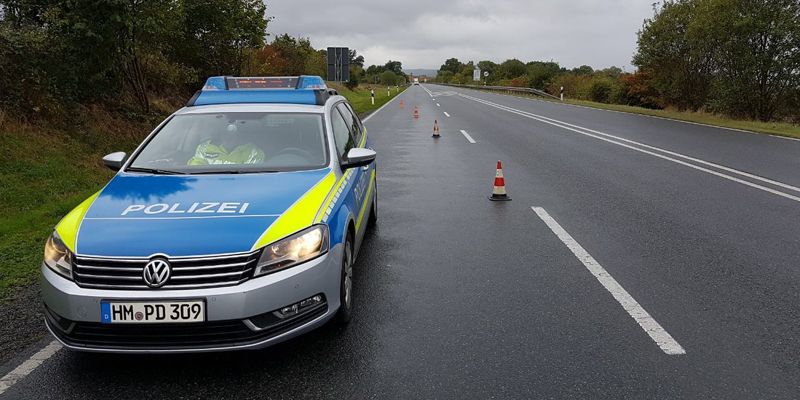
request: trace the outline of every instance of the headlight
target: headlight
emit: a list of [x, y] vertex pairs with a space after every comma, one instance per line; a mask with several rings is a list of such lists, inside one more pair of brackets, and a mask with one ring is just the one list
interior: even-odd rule
[[269, 245], [264, 248], [255, 270], [254, 276], [258, 276], [284, 269], [315, 258], [327, 252], [329, 241], [329, 232], [326, 225], [316, 225]]
[[72, 270], [73, 254], [62, 241], [55, 231], [47, 240], [44, 251], [44, 263], [53, 271], [69, 279], [72, 279]]

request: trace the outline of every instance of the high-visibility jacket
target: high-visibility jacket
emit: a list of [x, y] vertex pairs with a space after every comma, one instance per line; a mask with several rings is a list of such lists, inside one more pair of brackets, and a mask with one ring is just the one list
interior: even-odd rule
[[221, 145], [215, 145], [210, 140], [201, 143], [197, 146], [195, 155], [188, 161], [188, 165], [230, 164], [257, 164], [263, 162], [265, 158], [264, 152], [251, 144], [240, 145], [229, 152]]

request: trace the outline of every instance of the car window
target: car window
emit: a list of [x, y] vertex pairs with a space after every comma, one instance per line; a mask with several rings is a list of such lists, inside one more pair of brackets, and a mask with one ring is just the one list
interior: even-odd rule
[[353, 147], [354, 147], [352, 135], [350, 133], [350, 127], [345, 119], [339, 111], [335, 108], [331, 110], [331, 122], [333, 131], [334, 139], [339, 157], [341, 158]]
[[344, 102], [338, 104], [336, 108], [340, 111], [350, 129], [355, 144], [358, 145], [360, 142], [362, 134], [360, 122], [349, 107]]
[[355, 116], [355, 120], [358, 125], [359, 129], [358, 128], [359, 135], [363, 135], [364, 130], [364, 126], [362, 121], [360, 119], [350, 103], [345, 103], [345, 106], [346, 104], [348, 110]]
[[328, 155], [322, 115], [309, 113], [249, 113], [233, 112], [227, 113], [189, 114], [177, 115], [167, 122], [136, 156], [128, 169], [159, 169], [189, 173], [281, 171], [315, 169], [327, 166]]

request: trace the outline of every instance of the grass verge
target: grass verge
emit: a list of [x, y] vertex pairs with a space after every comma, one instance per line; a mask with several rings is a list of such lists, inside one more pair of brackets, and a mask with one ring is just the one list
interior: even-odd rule
[[[387, 86], [379, 85], [363, 85], [351, 90], [342, 85], [334, 83], [328, 83], [329, 86], [337, 90], [339, 94], [347, 98], [349, 102], [353, 105], [354, 110], [363, 118], [367, 114], [377, 109], [405, 90], [405, 87], [396, 88], [392, 86], [387, 96]], [[375, 104], [372, 106], [370, 92], [372, 88], [375, 92]]]

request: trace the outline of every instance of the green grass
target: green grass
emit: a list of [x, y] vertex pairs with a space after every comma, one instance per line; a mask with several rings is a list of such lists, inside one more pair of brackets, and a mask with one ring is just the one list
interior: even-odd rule
[[[154, 116], [144, 119], [129, 119], [96, 107], [82, 111], [76, 118], [82, 121], [80, 128], [60, 129], [46, 128], [47, 124], [29, 125], [0, 118], [0, 147], [5, 151], [0, 160], [0, 256], [0, 299], [4, 298], [16, 287], [32, 283], [37, 276], [41, 262], [44, 243], [56, 223], [74, 207], [108, 182], [114, 174], [102, 165], [101, 156], [114, 151], [132, 151], [157, 123], [177, 107], [160, 101], [154, 105], [159, 110]], [[375, 110], [399, 93], [392, 88], [392, 97], [386, 97], [386, 86], [376, 86], [375, 106], [370, 103], [370, 86], [349, 90], [342, 86], [332, 85], [353, 104], [355, 111], [361, 115]]]
[[[393, 86], [391, 89], [391, 96], [387, 96], [387, 87], [383, 85], [362, 85], [353, 90], [349, 90], [343, 85], [328, 83], [329, 86], [337, 90], [342, 96], [346, 97], [353, 106], [355, 111], [362, 116], [377, 109], [395, 97], [405, 89], [402, 85], [397, 91]], [[375, 104], [371, 105], [370, 90], [374, 88], [375, 92]]]
[[7, 121], [0, 121], [0, 145], [5, 155], [0, 158], [0, 261], [0, 299], [4, 298], [14, 287], [28, 284], [34, 281], [40, 267], [44, 242], [57, 222], [76, 205], [99, 189], [109, 180], [113, 173], [102, 165], [101, 159], [103, 155], [116, 150], [131, 151], [153, 126], [153, 121], [137, 122], [117, 118], [101, 110], [92, 110], [93, 115], [86, 128], [63, 130], [57, 130]]
[[[617, 111], [666, 118], [715, 126], [743, 130], [751, 132], [797, 138], [800, 138], [800, 125], [782, 122], [766, 122], [734, 119], [716, 114], [701, 112], [680, 111], [667, 109], [657, 110], [625, 105], [610, 104], [581, 100], [572, 100], [568, 99], [563, 103], [606, 110]], [[529, 98], [533, 97], [539, 100], [559, 103], [561, 101], [523, 94], [512, 94], [516, 96]]]

